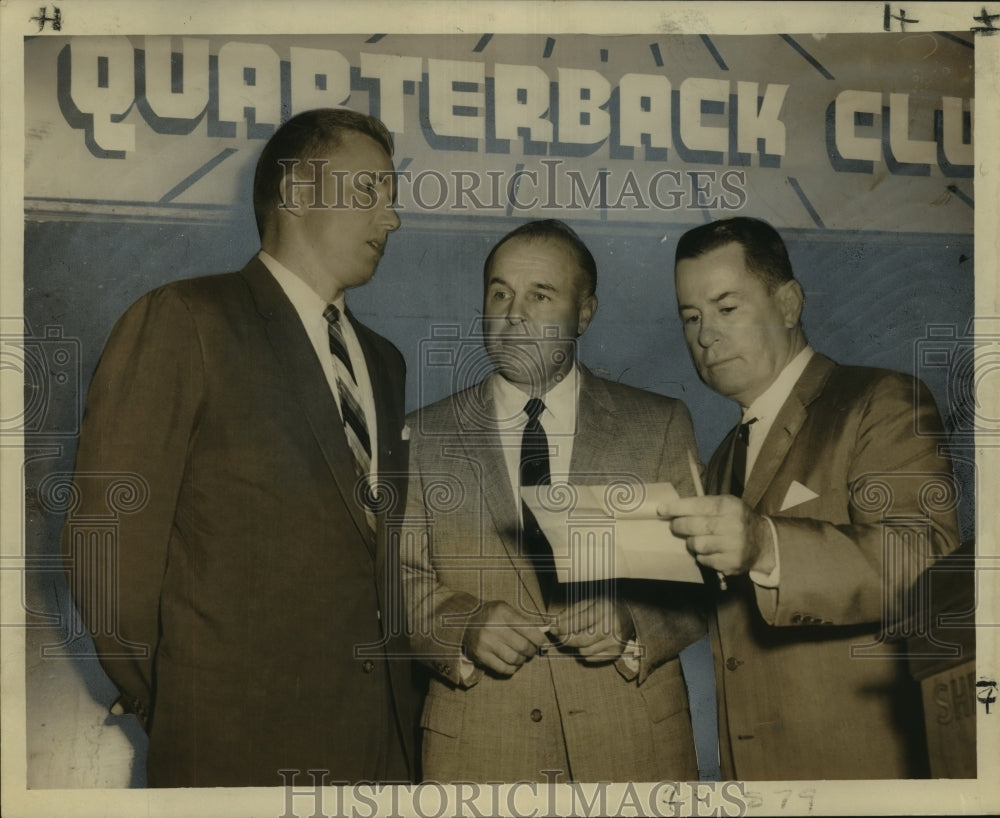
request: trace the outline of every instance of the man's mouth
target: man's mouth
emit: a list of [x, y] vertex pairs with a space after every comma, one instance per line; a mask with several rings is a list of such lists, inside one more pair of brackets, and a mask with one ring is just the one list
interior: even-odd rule
[[736, 360], [735, 356], [734, 357], [727, 358], [710, 361], [706, 361], [705, 364], [706, 368], [713, 369], [727, 364], [732, 362]]
[[382, 240], [373, 239], [366, 242], [376, 253], [380, 255], [383, 253], [386, 242]]

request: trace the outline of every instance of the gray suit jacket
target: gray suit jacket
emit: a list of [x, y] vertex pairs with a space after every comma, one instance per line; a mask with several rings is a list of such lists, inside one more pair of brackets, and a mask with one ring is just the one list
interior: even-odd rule
[[[259, 258], [239, 272], [171, 283], [141, 298], [122, 318], [109, 338], [91, 386], [76, 463], [75, 498], [64, 532], [64, 547], [76, 602], [92, 634], [106, 672], [149, 732], [148, 777], [151, 786], [276, 786], [285, 783], [279, 769], [328, 769], [333, 781], [411, 776], [418, 697], [401, 633], [387, 633], [384, 615], [399, 608], [396, 554], [388, 546], [384, 519], [396, 509], [381, 509], [376, 533], [370, 530], [355, 491], [355, 477], [344, 428], [319, 360], [291, 303]], [[380, 470], [398, 474], [406, 467], [406, 444], [402, 440], [404, 363], [390, 342], [355, 323], [375, 391]], [[131, 505], [120, 514], [113, 539], [105, 546], [100, 522], [120, 485], [135, 485]]]
[[[485, 601], [500, 600], [536, 613], [545, 610], [534, 568], [517, 550], [518, 511], [495, 424], [490, 390], [479, 384], [411, 415], [411, 483], [408, 492], [408, 530], [402, 550], [404, 590], [413, 631], [411, 642], [419, 657], [435, 671], [422, 717], [424, 777], [437, 780], [545, 780], [544, 770], [559, 770], [563, 779], [624, 781], [683, 780], [697, 777], [697, 769], [686, 692], [677, 653], [704, 633], [704, 620], [693, 599], [702, 588], [679, 583], [619, 580], [615, 589], [630, 609], [644, 653], [637, 675], [622, 662], [588, 666], [572, 652], [552, 649], [533, 658], [508, 679], [483, 672], [463, 683], [459, 663], [465, 618]], [[596, 378], [583, 369], [569, 482], [598, 484], [626, 476], [645, 482], [673, 481], [682, 495], [694, 493], [686, 452], [696, 449], [689, 413], [681, 402]]]
[[[921, 568], [957, 547], [956, 495], [948, 461], [936, 454], [943, 433], [933, 399], [921, 382], [901, 373], [869, 368], [840, 366], [818, 353], [810, 361], [772, 427], [746, 485], [743, 500], [775, 521], [780, 551], [780, 587], [775, 591], [754, 586], [746, 576], [729, 579], [729, 591], [720, 593], [712, 631], [719, 710], [721, 756], [723, 777], [753, 780], [903, 778], [927, 775], [922, 711], [917, 690], [908, 672], [902, 645], [890, 639], [908, 634], [918, 624], [900, 617], [914, 606], [913, 583]], [[708, 468], [708, 490], [714, 493], [728, 493], [734, 436], [732, 432], [718, 448]]]

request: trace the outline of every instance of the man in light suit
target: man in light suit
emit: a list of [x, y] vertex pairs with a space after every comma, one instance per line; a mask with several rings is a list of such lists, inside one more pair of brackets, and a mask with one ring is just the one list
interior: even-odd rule
[[[384, 628], [382, 612], [399, 609], [396, 556], [387, 550], [383, 521], [397, 493], [380, 484], [379, 473], [401, 473], [405, 466], [402, 356], [390, 343], [354, 319], [344, 307], [344, 291], [369, 281], [399, 219], [393, 208], [392, 138], [379, 121], [351, 111], [321, 109], [290, 118], [269, 140], [257, 165], [253, 196], [262, 249], [240, 272], [174, 282], [143, 296], [118, 322], [107, 343], [90, 389], [74, 477], [81, 502], [67, 520], [64, 550], [77, 604], [91, 631], [105, 670], [122, 694], [113, 711], [135, 713], [149, 733], [147, 769], [149, 786], [310, 786], [309, 769], [329, 782], [412, 779], [416, 707], [408, 660], [387, 661], [404, 653], [406, 642]], [[135, 485], [136, 506], [121, 516], [116, 542], [104, 551], [81, 531], [80, 521], [101, 510], [107, 492], [124, 477]], [[117, 574], [117, 588], [104, 583]]]
[[943, 431], [933, 400], [921, 382], [899, 372], [840, 365], [809, 348], [800, 320], [804, 299], [781, 238], [770, 225], [754, 219], [736, 218], [700, 226], [682, 236], [676, 252], [675, 285], [685, 337], [700, 378], [712, 389], [740, 404], [743, 419], [721, 444], [708, 465], [708, 497], [678, 500], [659, 509], [699, 561], [725, 577], [712, 624], [723, 775], [729, 778], [766, 779], [908, 778], [927, 774], [921, 705], [900, 646], [885, 638], [909, 628], [902, 617], [910, 609], [923, 616], [915, 583], [922, 570], [957, 546], [956, 495], [949, 464], [937, 451]]
[[575, 233], [559, 221], [529, 222], [501, 239], [485, 261], [484, 340], [495, 371], [480, 382], [418, 412], [408, 422], [411, 429], [411, 480], [402, 556], [404, 583], [414, 650], [434, 672], [422, 717], [424, 777], [440, 781], [598, 780], [625, 781], [689, 780], [698, 776], [692, 730], [678, 652], [704, 633], [704, 619], [690, 600], [690, 585], [632, 580], [558, 585], [530, 510], [521, 504], [519, 486], [530, 484], [525, 449], [539, 446], [546, 476], [539, 481], [600, 484], [621, 480], [643, 491], [646, 483], [671, 480], [682, 495], [694, 492], [687, 456], [696, 447], [689, 414], [681, 402], [594, 377], [575, 358], [575, 339], [587, 329], [596, 309], [596, 268], [592, 255]]

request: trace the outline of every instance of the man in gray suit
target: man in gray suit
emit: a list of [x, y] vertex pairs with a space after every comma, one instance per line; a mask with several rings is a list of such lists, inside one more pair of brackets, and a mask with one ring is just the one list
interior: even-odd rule
[[560, 221], [529, 222], [508, 234], [493, 249], [485, 263], [484, 344], [496, 370], [483, 380], [411, 416], [411, 472], [407, 528], [400, 556], [414, 651], [434, 672], [422, 717], [424, 777], [435, 780], [688, 780], [698, 776], [688, 702], [677, 652], [704, 633], [704, 622], [689, 595], [697, 586], [634, 580], [562, 584], [553, 579], [552, 553], [520, 498], [520, 486], [542, 483], [602, 484], [625, 479], [643, 491], [646, 483], [672, 481], [682, 495], [694, 493], [687, 457], [696, 448], [690, 416], [681, 402], [597, 378], [575, 359], [575, 341], [587, 328], [597, 308], [595, 260], [579, 237]]
[[[414, 720], [419, 702], [403, 640], [386, 629], [383, 615], [400, 609], [394, 554], [387, 543], [385, 521], [392, 503], [371, 502], [371, 489], [406, 467], [406, 445], [402, 439], [404, 362], [396, 347], [351, 316], [344, 292], [369, 281], [399, 220], [395, 212], [391, 137], [380, 121], [347, 109], [320, 109], [294, 116], [271, 137], [258, 162], [253, 194], [262, 249], [241, 271], [174, 282], [145, 295], [121, 318], [107, 342], [90, 390], [76, 463], [78, 505], [65, 529], [64, 544], [75, 599], [108, 675], [122, 695], [115, 709], [135, 714], [149, 734], [148, 783], [157, 787], [276, 786], [309, 769], [335, 780], [408, 781], [414, 774]], [[123, 474], [137, 480], [146, 494], [117, 527], [117, 541], [106, 547], [77, 523], [100, 514], [106, 496]]]

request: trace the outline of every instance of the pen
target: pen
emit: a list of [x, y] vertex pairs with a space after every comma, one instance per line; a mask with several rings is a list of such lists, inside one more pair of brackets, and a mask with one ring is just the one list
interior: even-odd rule
[[[700, 497], [704, 496], [704, 491], [699, 472], [696, 460], [691, 450], [687, 451], [689, 465], [695, 489], [696, 496]], [[721, 571], [717, 571], [720, 589], [724, 591], [728, 588], [726, 581], [725, 576]]]

